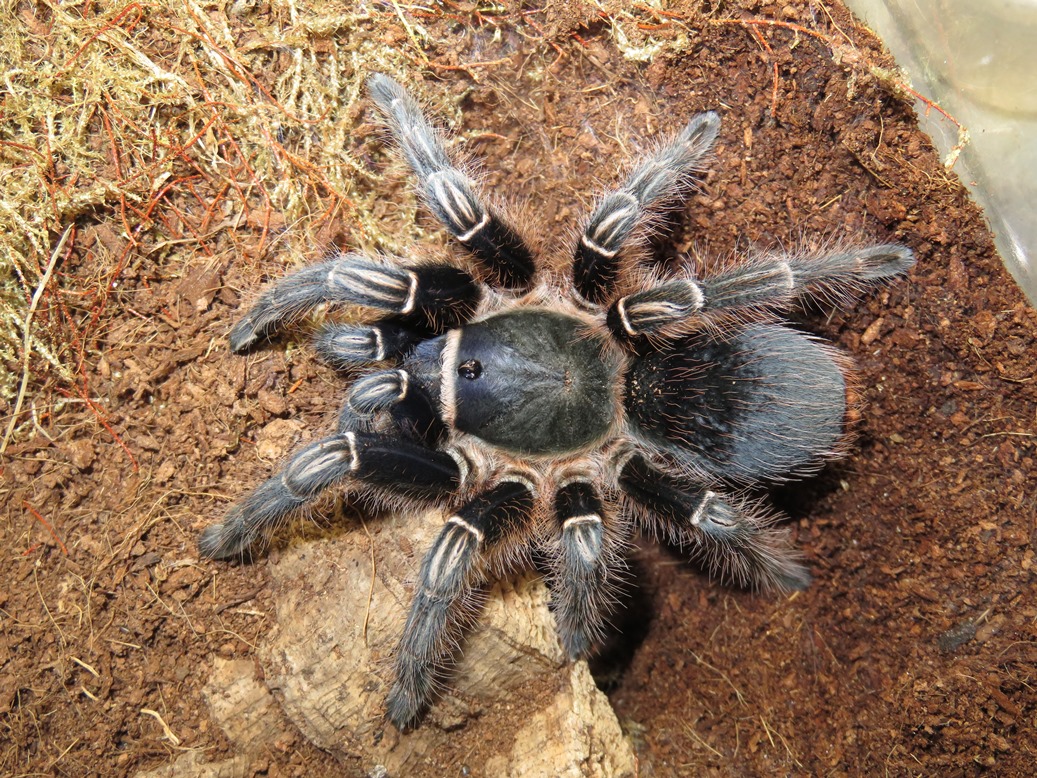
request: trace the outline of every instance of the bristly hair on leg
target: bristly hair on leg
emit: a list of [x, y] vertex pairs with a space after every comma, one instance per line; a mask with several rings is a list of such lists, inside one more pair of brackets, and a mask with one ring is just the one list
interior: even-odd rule
[[421, 263], [409, 266], [401, 261], [390, 262], [390, 258], [370, 258], [355, 251], [291, 273], [268, 287], [245, 315], [232, 329], [229, 337], [232, 350], [239, 353], [249, 350], [261, 340], [325, 303], [349, 304], [371, 308], [399, 317], [402, 324], [438, 331], [466, 322], [474, 313], [482, 297], [482, 291], [471, 275], [461, 269], [442, 263]]
[[834, 305], [844, 305], [865, 289], [884, 283], [909, 269], [915, 261], [909, 248], [894, 244], [855, 247], [844, 243], [829, 251], [809, 253], [758, 253], [698, 276], [689, 271], [652, 279], [648, 271], [642, 272], [641, 291], [617, 299], [608, 310], [607, 324], [619, 340], [634, 341], [642, 338], [657, 348], [703, 329], [723, 333], [755, 321], [776, 319], [801, 299], [818, 299]]
[[809, 585], [810, 577], [795, 548], [790, 544], [788, 531], [777, 525], [779, 515], [762, 510], [758, 504], [735, 498], [729, 498], [705, 487], [691, 487], [663, 472], [639, 455], [635, 455], [620, 464], [619, 485], [628, 499], [628, 508], [646, 531], [690, 551], [705, 562], [713, 575], [746, 587], [787, 591], [804, 589]]
[[618, 560], [617, 548], [620, 544], [616, 534], [615, 523], [596, 486], [583, 475], [564, 480], [556, 491], [554, 501], [554, 538], [545, 549], [548, 559], [551, 600], [558, 633], [569, 656], [575, 659], [585, 656], [603, 637], [605, 621], [615, 602], [618, 574], [624, 567]]
[[454, 615], [459, 604], [469, 596], [478, 576], [479, 567], [487, 555], [519, 524], [526, 522], [534, 504], [534, 496], [524, 483], [501, 480], [496, 486], [476, 496], [449, 518], [422, 563], [414, 597], [396, 654], [396, 679], [387, 701], [388, 717], [400, 730], [410, 725], [430, 698], [436, 674], [447, 658], [444, 647], [456, 627]]
[[716, 140], [720, 124], [718, 114], [707, 112], [694, 116], [680, 132], [637, 166], [621, 187], [605, 195], [591, 214], [576, 247], [573, 269], [574, 283], [579, 294], [588, 302], [601, 305], [609, 301], [615, 293], [622, 269], [622, 251], [638, 230], [643, 231], [659, 209], [683, 202], [703, 168], [702, 162]]
[[706, 490], [690, 525], [675, 528], [674, 540], [680, 547], [689, 549], [694, 557], [703, 561], [711, 575], [725, 583], [734, 583], [744, 588], [789, 592], [807, 589], [812, 578], [802, 562], [802, 553], [791, 543], [791, 531], [781, 524], [784, 517], [760, 503], [727, 497]]
[[526, 288], [531, 284], [536, 270], [533, 254], [515, 228], [483, 200], [474, 181], [454, 165], [447, 153], [442, 135], [425, 116], [417, 102], [398, 82], [383, 74], [373, 74], [368, 81], [369, 93], [388, 120], [391, 131], [419, 183], [419, 191], [429, 209], [454, 237], [477, 259], [491, 284], [512, 289]]
[[320, 440], [305, 447], [293, 456], [283, 470], [263, 483], [229, 511], [223, 522], [207, 527], [200, 540], [200, 551], [205, 558], [224, 559], [240, 555], [249, 547], [263, 539], [305, 505], [319, 496], [326, 488], [344, 478], [356, 468], [356, 439], [352, 432]]

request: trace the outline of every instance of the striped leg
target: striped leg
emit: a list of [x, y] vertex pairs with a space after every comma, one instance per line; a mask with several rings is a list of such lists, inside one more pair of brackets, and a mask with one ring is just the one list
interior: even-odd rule
[[620, 253], [633, 234], [661, 207], [687, 196], [693, 187], [696, 175], [702, 171], [702, 162], [717, 137], [720, 121], [716, 113], [706, 112], [694, 116], [677, 136], [639, 166], [619, 189], [606, 195], [593, 212], [576, 248], [573, 272], [576, 289], [588, 302], [604, 305], [613, 297], [621, 268]]
[[372, 325], [327, 325], [314, 337], [314, 345], [318, 353], [324, 361], [336, 368], [344, 370], [377, 362], [396, 359], [402, 356], [422, 340], [422, 334], [412, 329], [392, 322], [380, 322]]
[[396, 266], [351, 253], [292, 273], [268, 287], [245, 316], [235, 325], [230, 334], [231, 349], [236, 352], [245, 351], [286, 324], [304, 315], [323, 303], [347, 303], [379, 309], [400, 318], [405, 324], [438, 332], [466, 321], [473, 313], [482, 293], [477, 283], [464, 270], [443, 264], [425, 264], [412, 267]]
[[370, 76], [368, 87], [372, 98], [387, 117], [392, 132], [419, 183], [419, 189], [430, 210], [449, 231], [479, 262], [488, 275], [490, 283], [507, 288], [526, 288], [532, 280], [535, 270], [532, 253], [514, 229], [481, 200], [474, 182], [452, 164], [447, 154], [441, 135], [428, 121], [417, 102], [398, 82], [381, 73]]
[[743, 586], [786, 591], [806, 589], [810, 582], [810, 574], [799, 560], [801, 555], [790, 545], [788, 530], [775, 526], [775, 516], [756, 512], [748, 505], [734, 503], [713, 491], [686, 487], [649, 464], [644, 458], [634, 455], [622, 466], [619, 478], [621, 488], [640, 507], [647, 510], [644, 521], [669, 541], [690, 549], [693, 555], [705, 563], [710, 573], [726, 581], [734, 581]]
[[586, 655], [602, 638], [605, 620], [613, 600], [614, 576], [618, 561], [614, 546], [616, 541], [607, 531], [604, 522], [605, 513], [601, 499], [596, 489], [589, 481], [575, 480], [561, 487], [555, 496], [555, 514], [559, 529], [560, 542], [557, 555], [550, 560], [551, 599], [559, 636], [569, 656], [575, 660]]
[[338, 427], [339, 435], [351, 431], [370, 431], [377, 415], [388, 411], [400, 433], [429, 447], [436, 447], [446, 436], [446, 428], [432, 399], [426, 391], [414, 381], [406, 370], [396, 369], [368, 374], [355, 382], [351, 387], [339, 418]]
[[905, 272], [915, 263], [912, 251], [903, 245], [885, 244], [818, 255], [795, 255], [757, 259], [701, 280], [692, 278], [676, 279], [619, 299], [610, 308], [607, 319], [610, 328], [620, 340], [631, 340], [641, 337], [652, 339], [671, 339], [685, 335], [716, 315], [744, 314], [762, 310], [786, 310], [798, 297], [811, 296], [834, 302], [845, 302], [867, 287], [877, 285]]
[[526, 523], [534, 504], [534, 497], [526, 481], [503, 481], [472, 500], [450, 517], [422, 563], [415, 595], [396, 654], [395, 680], [387, 701], [388, 717], [400, 730], [413, 723], [432, 696], [439, 672], [448, 660], [464, 609], [480, 576], [480, 562], [507, 537]]
[[314, 500], [326, 489], [342, 481], [350, 490], [357, 491], [372, 488], [417, 499], [430, 500], [447, 496], [457, 490], [462, 479], [458, 464], [449, 454], [432, 450], [417, 442], [390, 439], [384, 436], [347, 431], [311, 444], [295, 454], [283, 470], [262, 484], [229, 511], [223, 522], [208, 527], [202, 534], [199, 544], [201, 555], [207, 558], [222, 559], [240, 555], [282, 523], [293, 513]]

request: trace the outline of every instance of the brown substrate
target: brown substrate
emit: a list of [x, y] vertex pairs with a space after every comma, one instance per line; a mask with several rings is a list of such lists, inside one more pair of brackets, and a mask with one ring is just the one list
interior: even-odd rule
[[[838, 5], [738, 3], [677, 3], [666, 13], [624, 12], [620, 42], [607, 16], [577, 3], [551, 3], [552, 10], [490, 17], [462, 9], [411, 19], [404, 31], [394, 10], [379, 12], [350, 33], [412, 45], [420, 21], [428, 66], [409, 74], [425, 91], [459, 96], [469, 150], [485, 158], [489, 185], [536, 217], [564, 254], [599, 182], [612, 180], [618, 164], [696, 110], [720, 109], [724, 128], [704, 191], [693, 199], [661, 253], [692, 247], [704, 256], [725, 257], [749, 247], [795, 246], [818, 238], [905, 242], [918, 253], [910, 278], [865, 298], [846, 313], [816, 308], [798, 317], [801, 325], [837, 343], [856, 360], [864, 406], [853, 453], [812, 479], [776, 490], [816, 578], [812, 588], [789, 599], [734, 591], [710, 582], [675, 553], [645, 544], [636, 553], [639, 616], [601, 664], [600, 679], [639, 752], [641, 775], [1028, 775], [1037, 759], [1037, 608], [1033, 596], [1036, 317], [1000, 266], [982, 216], [916, 128], [911, 107], [874, 74], [890, 61]], [[254, 565], [199, 562], [195, 547], [198, 532], [275, 465], [263, 458], [263, 440], [277, 436], [276, 449], [321, 435], [333, 417], [344, 383], [303, 348], [278, 346], [246, 360], [227, 352], [225, 332], [264, 278], [281, 275], [286, 262], [275, 253], [253, 255], [277, 220], [231, 214], [210, 236], [206, 262], [176, 254], [175, 240], [197, 226], [167, 220], [137, 234], [79, 367], [102, 415], [78, 401], [39, 421], [54, 440], [27, 431], [9, 446], [2, 466], [7, 519], [0, 526], [0, 774], [131, 775], [199, 747], [213, 761], [229, 752], [201, 696], [213, 656], [247, 658], [270, 626], [269, 572], [287, 533]], [[124, 246], [115, 210], [83, 215], [75, 248], [59, 272], [89, 279], [98, 257], [118, 257]], [[351, 774], [298, 735], [281, 740], [249, 769], [259, 775]], [[463, 775], [465, 763], [486, 761], [470, 751], [430, 761], [428, 776]], [[351, 150], [373, 172], [386, 165], [375, 135], [354, 138]], [[137, 43], [190, 80], [191, 66], [162, 59], [163, 44], [141, 27]], [[400, 177], [374, 181], [387, 201], [410, 197]], [[273, 84], [285, 62], [276, 58], [250, 72], [258, 84]], [[345, 222], [313, 237], [350, 246], [356, 236]], [[247, 14], [230, 19], [230, 36], [245, 47], [253, 24]], [[620, 53], [661, 42], [651, 62], [634, 62]], [[204, 211], [185, 191], [178, 214], [201, 221]], [[338, 533], [341, 543], [363, 542], [359, 527]], [[37, 407], [61, 396], [41, 387]]]

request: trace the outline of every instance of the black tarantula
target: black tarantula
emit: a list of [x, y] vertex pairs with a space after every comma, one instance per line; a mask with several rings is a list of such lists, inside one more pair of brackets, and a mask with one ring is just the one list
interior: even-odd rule
[[637, 261], [644, 238], [662, 209], [685, 204], [721, 124], [716, 112], [701, 113], [637, 167], [623, 184], [600, 199], [579, 236], [571, 266], [563, 273], [538, 265], [539, 256], [447, 155], [442, 137], [399, 83], [375, 74], [367, 84], [416, 178], [425, 204], [470, 256], [467, 266], [347, 254], [293, 273], [270, 286], [230, 334], [231, 349], [241, 353], [323, 303], [348, 303], [381, 312], [366, 326], [328, 324], [316, 337], [316, 349], [332, 365], [365, 370], [349, 389], [335, 434], [307, 446], [200, 537], [201, 554], [214, 559], [238, 556], [333, 485], [385, 506], [447, 507], [449, 517], [421, 565], [411, 607], [395, 657], [395, 679], [387, 701], [389, 719], [400, 729], [412, 724], [429, 701], [479, 586], [522, 560], [544, 559], [558, 632], [570, 657], [583, 657], [601, 637], [628, 541], [635, 530], [687, 547], [713, 572], [744, 585], [789, 590], [806, 587], [810, 577], [773, 513], [736, 495], [753, 486], [799, 475], [840, 451], [846, 429], [849, 360], [826, 343], [775, 321], [802, 296], [844, 302], [863, 289], [905, 272], [914, 262], [910, 249], [892, 244], [838, 249], [815, 255], [763, 255], [700, 279], [687, 270], [668, 276], [652, 275]]

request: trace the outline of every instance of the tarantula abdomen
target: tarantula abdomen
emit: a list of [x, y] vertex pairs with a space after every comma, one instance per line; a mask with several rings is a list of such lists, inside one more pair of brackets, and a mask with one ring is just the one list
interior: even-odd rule
[[782, 326], [763, 324], [746, 328], [727, 340], [703, 334], [685, 341], [679, 349], [650, 352], [634, 361], [626, 377], [625, 408], [639, 434], [676, 460], [715, 479], [744, 482], [785, 478], [837, 451], [844, 434], [846, 410], [846, 383], [836, 350], [810, 336]]

